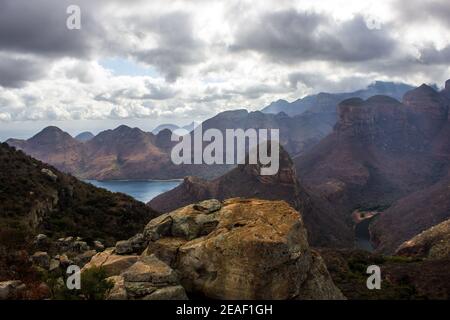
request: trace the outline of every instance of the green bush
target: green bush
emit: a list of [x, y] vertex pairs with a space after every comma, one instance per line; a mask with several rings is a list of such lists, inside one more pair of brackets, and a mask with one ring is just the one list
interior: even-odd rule
[[81, 273], [81, 286], [80, 290], [75, 289], [69, 290], [66, 285], [67, 278], [66, 275], [61, 272], [52, 272], [42, 271], [41, 276], [41, 280], [47, 284], [51, 291], [53, 299], [58, 300], [104, 300], [109, 292], [113, 287], [113, 283], [107, 279], [107, 274], [103, 267], [93, 267]]
[[104, 300], [109, 292], [113, 287], [113, 283], [107, 279], [107, 274], [104, 268], [98, 267], [94, 267], [84, 271], [81, 275], [81, 294], [85, 299], [90, 300]]

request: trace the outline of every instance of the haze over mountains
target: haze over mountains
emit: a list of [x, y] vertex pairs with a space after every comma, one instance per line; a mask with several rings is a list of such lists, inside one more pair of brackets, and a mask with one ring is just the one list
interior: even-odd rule
[[321, 93], [307, 96], [292, 102], [288, 102], [285, 100], [280, 100], [273, 102], [269, 105], [261, 110], [262, 112], [275, 114], [281, 112], [283, 112], [290, 116], [293, 116], [301, 114], [305, 112], [336, 112], [336, 107], [338, 103], [346, 99], [354, 97], [365, 99], [377, 95], [384, 95], [392, 97], [398, 100], [401, 100], [404, 94], [414, 88], [411, 86], [406, 84], [390, 82], [377, 81], [364, 89], [358, 90], [354, 92], [340, 93]]

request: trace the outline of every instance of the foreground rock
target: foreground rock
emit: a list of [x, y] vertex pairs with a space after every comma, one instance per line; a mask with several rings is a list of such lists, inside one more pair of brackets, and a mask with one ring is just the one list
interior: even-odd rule
[[101, 267], [105, 270], [106, 274], [110, 277], [119, 275], [125, 270], [132, 266], [132, 265], [138, 261], [138, 256], [134, 255], [118, 255], [114, 254], [114, 249], [108, 249], [103, 252], [96, 254], [91, 260], [82, 270], [83, 271], [93, 267]]
[[449, 219], [421, 233], [410, 240], [405, 242], [397, 249], [396, 254], [409, 257], [414, 257], [434, 259], [450, 259], [450, 219]]
[[237, 198], [224, 201], [220, 207], [216, 201], [209, 201], [187, 206], [152, 220], [145, 229], [144, 234], [149, 244], [143, 255], [153, 254], [170, 264], [180, 274], [180, 282], [190, 294], [217, 299], [344, 299], [343, 295], [334, 285], [320, 256], [310, 250], [301, 216], [284, 201], [249, 200]]
[[[346, 299], [334, 284], [320, 255], [310, 249], [301, 215], [284, 201], [275, 201], [235, 198], [221, 202], [217, 200], [206, 200], [162, 215], [150, 221], [145, 228], [142, 234], [125, 242], [119, 242], [119, 249], [111, 248], [99, 253], [81, 271], [94, 267], [103, 267], [114, 286], [107, 299], [175, 299], [180, 300], [187, 299], [187, 293], [192, 296], [219, 299]], [[141, 255], [127, 253], [132, 248], [128, 244], [134, 243], [137, 238], [140, 245], [147, 244]]]
[[82, 269], [82, 273], [87, 270], [93, 267], [102, 267], [106, 272], [109, 277], [108, 280], [114, 284], [107, 297], [110, 300], [124, 300], [128, 299], [133, 300], [186, 300], [187, 296], [184, 288], [180, 285], [178, 275], [173, 269], [153, 255], [140, 257], [136, 255], [123, 256], [114, 254], [114, 249], [109, 249], [104, 252], [98, 254]]

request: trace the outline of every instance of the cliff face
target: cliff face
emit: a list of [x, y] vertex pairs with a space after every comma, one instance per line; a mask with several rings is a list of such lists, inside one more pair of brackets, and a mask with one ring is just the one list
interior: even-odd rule
[[448, 118], [448, 112], [450, 101], [446, 99], [445, 89], [443, 93], [438, 93], [432, 88], [426, 85], [423, 85], [405, 94], [403, 101], [404, 105], [408, 107], [411, 115], [411, 120], [421, 131], [426, 138], [431, 139], [439, 132], [443, 124]]
[[[428, 87], [423, 86], [405, 95], [408, 106], [388, 97], [376, 96], [365, 101], [356, 98], [343, 101], [339, 106], [339, 120], [333, 133], [323, 140], [310, 152], [295, 159], [297, 171], [306, 186], [343, 205], [346, 211], [358, 206], [385, 205], [400, 197], [429, 186], [435, 182], [437, 178], [446, 174], [446, 169], [449, 165], [448, 156], [448, 137], [447, 104], [440, 94]], [[435, 102], [434, 106], [421, 108], [412, 106], [418, 106], [430, 99]], [[428, 124], [433, 122], [432, 129]]]
[[427, 228], [448, 218], [447, 191], [447, 173], [450, 166], [450, 129], [448, 119], [448, 101], [446, 97], [446, 90], [439, 92], [425, 85], [405, 94], [404, 104], [389, 97], [377, 96], [364, 100], [356, 98], [343, 101], [339, 106], [339, 120], [332, 134], [323, 140], [307, 154], [294, 159], [298, 175], [302, 178], [304, 186], [329, 200], [337, 209], [342, 220], [347, 219], [348, 215], [355, 209], [393, 206], [379, 216], [371, 229], [376, 243], [383, 252], [391, 252], [404, 241]]
[[134, 258], [135, 263], [130, 266], [125, 264], [120, 267], [108, 269], [115, 283], [111, 298], [130, 299], [154, 299], [155, 292], [171, 293], [168, 298], [182, 298], [184, 290], [191, 296], [218, 299], [345, 299], [339, 289], [335, 287], [319, 254], [313, 251], [309, 247], [301, 215], [283, 201], [269, 201], [254, 199], [230, 199], [222, 202], [213, 199], [187, 206], [163, 215], [149, 222], [140, 236], [143, 240], [143, 245], [136, 255], [117, 255], [118, 245], [115, 250], [116, 255], [102, 260], [98, 254], [85, 269], [100, 264], [110, 266], [115, 261]]

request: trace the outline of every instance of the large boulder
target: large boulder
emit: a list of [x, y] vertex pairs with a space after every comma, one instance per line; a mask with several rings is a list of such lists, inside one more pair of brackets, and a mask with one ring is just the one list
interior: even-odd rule
[[106, 274], [110, 277], [119, 275], [125, 270], [137, 262], [139, 257], [135, 255], [118, 255], [114, 254], [114, 249], [108, 249], [104, 251], [93, 256], [90, 262], [85, 265], [82, 270], [83, 271], [93, 267], [101, 267], [105, 270]]
[[50, 257], [47, 252], [37, 251], [39, 252], [34, 253], [31, 257], [32, 262], [36, 265], [40, 267], [45, 269], [49, 269], [50, 265]]
[[128, 254], [132, 253], [141, 252], [145, 248], [146, 244], [145, 238], [144, 238], [143, 234], [139, 233], [127, 240], [119, 241], [116, 244], [116, 253], [119, 254]]
[[177, 273], [165, 263], [161, 261], [153, 255], [149, 256], [143, 256], [131, 266], [122, 272], [121, 275], [108, 278], [115, 284], [107, 298], [111, 300], [135, 299], [144, 300], [186, 300], [187, 296], [184, 288], [180, 285]]
[[179, 273], [181, 285], [190, 293], [216, 299], [344, 299], [343, 295], [333, 283], [321, 258], [310, 250], [301, 215], [285, 202], [235, 198], [223, 202], [221, 206], [215, 206], [214, 210], [204, 210], [204, 205], [200, 203], [185, 207], [159, 217], [148, 224], [144, 233], [149, 244], [143, 255], [155, 254], [159, 258], [171, 263], [173, 268]]

